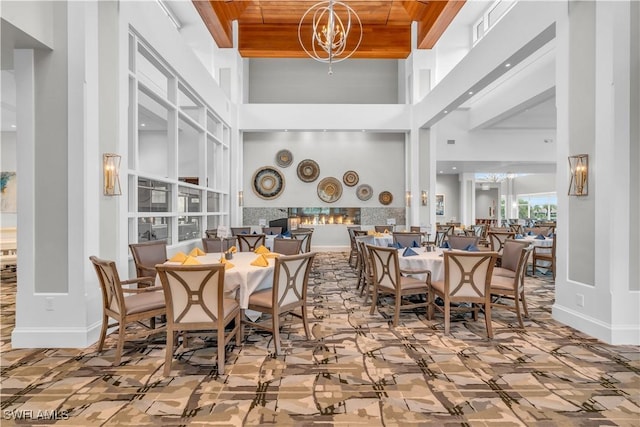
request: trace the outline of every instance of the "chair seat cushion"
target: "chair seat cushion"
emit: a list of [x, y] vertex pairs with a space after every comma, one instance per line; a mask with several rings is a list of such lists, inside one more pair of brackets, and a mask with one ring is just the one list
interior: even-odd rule
[[265, 289], [254, 293], [249, 296], [249, 305], [256, 305], [258, 306], [272, 308], [272, 299], [273, 301], [272, 293], [272, 289]]
[[126, 314], [129, 315], [156, 309], [165, 308], [165, 301], [164, 292], [160, 291], [154, 291], [152, 292], [146, 292], [128, 296], [124, 298], [126, 310]]
[[513, 291], [514, 289], [514, 278], [511, 278], [503, 276], [498, 276], [494, 275], [491, 280], [491, 287], [492, 293], [494, 290], [498, 291], [502, 290]]
[[[413, 277], [409, 276], [401, 276], [400, 282], [401, 290], [405, 291], [410, 290], [427, 290], [427, 285], [424, 280], [417, 279]], [[393, 287], [385, 283], [386, 284], [380, 284], [380, 287], [389, 290], [394, 290]]]
[[493, 276], [498, 276], [507, 277], [512, 279], [516, 277], [516, 272], [510, 269], [502, 267], [494, 267], [493, 272]]
[[445, 282], [443, 281], [432, 281], [431, 284], [431, 288], [435, 291], [440, 294], [444, 294], [445, 290]]

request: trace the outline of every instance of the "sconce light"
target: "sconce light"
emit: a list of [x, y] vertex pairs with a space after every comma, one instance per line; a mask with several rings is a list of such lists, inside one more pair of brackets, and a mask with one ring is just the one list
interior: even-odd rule
[[122, 195], [119, 177], [119, 173], [121, 158], [121, 156], [113, 153], [105, 153], [103, 156], [103, 193], [107, 196], [115, 196]]
[[411, 203], [412, 195], [410, 191], [406, 191], [405, 200], [406, 198], [406, 207], [411, 207]]
[[244, 201], [243, 192], [242, 190], [240, 191], [238, 191], [238, 206], [242, 207], [244, 205]]
[[588, 195], [588, 154], [579, 154], [581, 155], [569, 156], [568, 159], [570, 167], [571, 177], [570, 179], [568, 195], [575, 196], [584, 196]]
[[428, 195], [427, 191], [424, 191], [424, 189], [421, 193], [421, 202], [422, 206], [427, 206], [428, 199]]

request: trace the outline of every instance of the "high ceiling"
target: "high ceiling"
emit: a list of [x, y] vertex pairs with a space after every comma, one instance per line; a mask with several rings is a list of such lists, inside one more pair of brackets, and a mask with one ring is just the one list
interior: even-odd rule
[[[219, 48], [233, 48], [233, 20], [238, 22], [238, 50], [243, 58], [302, 58], [307, 57], [298, 40], [298, 26], [303, 14], [318, 1], [276, 0], [192, 0], [195, 6]], [[409, 0], [348, 0], [344, 1], [358, 14], [363, 26], [363, 35], [361, 44], [352, 58], [387, 59], [405, 59], [411, 52], [411, 30], [412, 22], [418, 22], [418, 32], [417, 47], [423, 49], [429, 49], [433, 47], [464, 4], [466, 0], [441, 0], [431, 1]], [[347, 48], [357, 42], [353, 37], [349, 40]]]

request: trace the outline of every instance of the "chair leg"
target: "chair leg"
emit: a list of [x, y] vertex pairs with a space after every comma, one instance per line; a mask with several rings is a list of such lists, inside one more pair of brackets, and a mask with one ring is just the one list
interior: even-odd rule
[[514, 301], [515, 309], [518, 320], [520, 327], [520, 328], [524, 329], [524, 324], [522, 318], [521, 310], [520, 308], [520, 304], [518, 292], [516, 292], [514, 296]]
[[97, 351], [100, 352], [103, 350], [104, 342], [106, 338], [106, 334], [108, 327], [108, 320], [109, 320], [108, 316], [104, 315], [103, 316], [103, 320], [101, 332], [99, 341], [99, 345]]
[[301, 308], [302, 314], [302, 320], [305, 332], [306, 338], [308, 340], [309, 340], [311, 336], [308, 322], [307, 313], [307, 307], [305, 303]]
[[114, 359], [114, 366], [116, 366], [120, 364], [122, 353], [124, 348], [125, 332], [125, 322], [120, 322], [118, 334], [119, 334], [115, 358]]
[[399, 321], [400, 309], [401, 303], [402, 305], [402, 299], [399, 295], [396, 299], [395, 303], [394, 316], [393, 327], [396, 327]]
[[444, 302], [444, 313], [445, 331], [445, 335], [449, 335], [450, 333], [450, 314], [451, 316], [450, 302], [445, 297]]
[[485, 321], [487, 330], [488, 338], [492, 339], [493, 337], [493, 333], [491, 319], [491, 305], [490, 301], [484, 305], [484, 309]]
[[525, 293], [524, 290], [523, 290], [520, 295], [520, 301], [521, 301], [525, 317], [527, 317], [528, 319], [529, 315], [527, 305], [525, 297]]
[[435, 299], [434, 292], [430, 289], [427, 296], [428, 300], [427, 311], [427, 320], [431, 320], [433, 319], [434, 309]]
[[167, 330], [166, 345], [165, 355], [165, 359], [164, 376], [169, 376], [171, 370], [171, 366], [173, 357], [174, 343], [175, 338], [174, 331]]
[[372, 302], [370, 310], [370, 314], [373, 315], [375, 311], [377, 305], [377, 301], [378, 293], [377, 289], [374, 285], [374, 288], [372, 294]]
[[225, 331], [223, 326], [219, 324], [217, 332], [217, 346], [218, 358], [217, 362], [218, 368], [218, 374], [223, 376], [225, 367]]
[[273, 328], [272, 332], [276, 354], [281, 354], [280, 332], [279, 330], [280, 326], [279, 321], [279, 313], [274, 312], [272, 315], [272, 328]]

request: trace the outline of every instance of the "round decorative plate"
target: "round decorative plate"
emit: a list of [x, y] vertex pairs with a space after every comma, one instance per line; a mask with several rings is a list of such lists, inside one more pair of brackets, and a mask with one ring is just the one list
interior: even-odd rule
[[333, 177], [328, 177], [321, 180], [318, 185], [317, 190], [318, 197], [323, 201], [329, 203], [335, 202], [341, 197], [342, 193], [342, 185], [339, 180]]
[[356, 194], [358, 198], [359, 199], [363, 201], [369, 200], [372, 196], [373, 195], [373, 191], [371, 186], [367, 184], [363, 184], [359, 186], [358, 186], [356, 190]]
[[343, 180], [344, 184], [350, 187], [354, 186], [358, 183], [359, 179], [359, 178], [358, 174], [354, 171], [347, 171], [343, 176]]
[[310, 159], [305, 159], [298, 164], [297, 169], [297, 174], [300, 179], [305, 182], [311, 182], [315, 181], [318, 177], [320, 172], [318, 164], [314, 161]]
[[379, 194], [379, 202], [384, 205], [388, 205], [392, 202], [393, 198], [393, 197], [391, 193], [387, 191], [384, 191]]
[[291, 165], [293, 160], [293, 156], [291, 152], [288, 150], [284, 149], [277, 152], [276, 157], [276, 163], [281, 167], [287, 167]]
[[280, 196], [284, 189], [285, 183], [284, 178], [279, 170], [273, 167], [266, 166], [256, 170], [252, 178], [252, 186], [255, 193], [260, 197], [264, 199], [274, 199]]

